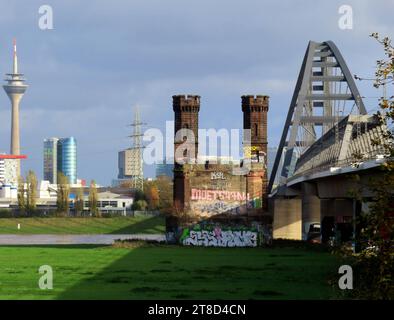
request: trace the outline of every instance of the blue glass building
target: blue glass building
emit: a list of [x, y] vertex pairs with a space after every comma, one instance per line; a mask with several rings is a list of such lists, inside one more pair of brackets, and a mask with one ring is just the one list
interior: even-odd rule
[[159, 164], [156, 164], [156, 178], [160, 177], [161, 176], [166, 176], [172, 179], [173, 177], [173, 170], [174, 168], [173, 159], [170, 159], [169, 163], [167, 163], [166, 158], [163, 163]]
[[70, 184], [77, 184], [77, 141], [73, 136], [68, 138], [62, 138], [58, 140], [57, 147], [57, 170], [63, 173], [67, 177]]
[[43, 158], [44, 162], [43, 165], [44, 173], [43, 175], [45, 180], [49, 181], [52, 185], [57, 183], [57, 144], [59, 139], [55, 137], [52, 138], [50, 138], [44, 139], [44, 147]]

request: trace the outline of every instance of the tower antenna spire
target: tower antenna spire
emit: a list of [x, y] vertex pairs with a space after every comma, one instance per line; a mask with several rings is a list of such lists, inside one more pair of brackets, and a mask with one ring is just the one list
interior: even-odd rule
[[14, 37], [13, 42], [13, 74], [18, 74], [18, 64], [17, 53], [16, 40]]

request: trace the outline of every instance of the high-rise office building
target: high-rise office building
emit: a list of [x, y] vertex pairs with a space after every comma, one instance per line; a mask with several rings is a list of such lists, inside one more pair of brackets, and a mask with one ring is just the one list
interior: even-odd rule
[[156, 178], [164, 176], [166, 176], [172, 179], [173, 177], [173, 172], [174, 166], [172, 158], [168, 163], [167, 163], [166, 159], [163, 163], [159, 164], [156, 164]]
[[44, 164], [44, 180], [46, 180], [53, 184], [57, 184], [57, 144], [59, 139], [57, 138], [47, 138], [49, 139], [44, 139], [44, 152], [43, 156]]
[[68, 138], [62, 138], [58, 140], [57, 147], [57, 166], [58, 172], [61, 172], [67, 177], [70, 184], [77, 184], [77, 140], [73, 137]]
[[19, 165], [21, 159], [26, 159], [26, 155], [14, 155], [0, 154], [0, 198], [10, 198], [17, 199], [17, 190], [19, 174]]
[[139, 168], [137, 164], [133, 161], [135, 158], [136, 149], [130, 149], [132, 148], [121, 151], [119, 151], [118, 156], [118, 179], [132, 179], [137, 176], [138, 176], [139, 172]]
[[140, 120], [139, 108], [136, 106], [134, 121], [129, 125], [133, 127], [133, 133], [128, 137], [132, 137], [132, 143], [131, 147], [124, 150], [118, 152], [118, 177], [112, 181], [112, 186], [117, 186], [126, 181], [130, 184], [132, 189], [143, 190], [144, 175], [143, 174], [143, 164], [142, 149], [144, 148], [142, 144], [142, 138], [141, 129], [144, 124]]
[[26, 155], [12, 155], [1, 153], [0, 156], [0, 184], [3, 184], [0, 188], [4, 186], [9, 186], [16, 187], [18, 184], [19, 173], [18, 172], [18, 166], [21, 159], [27, 159]]
[[70, 137], [68, 138], [49, 138], [44, 140], [44, 180], [48, 180], [52, 183], [56, 184], [58, 179], [58, 172], [61, 172], [67, 177], [70, 184], [77, 184], [77, 143], [75, 137]]

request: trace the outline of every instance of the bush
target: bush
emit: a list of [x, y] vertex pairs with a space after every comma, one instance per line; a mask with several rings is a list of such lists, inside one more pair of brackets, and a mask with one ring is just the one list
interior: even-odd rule
[[0, 209], [0, 218], [12, 218], [14, 215], [12, 210], [10, 209]]
[[137, 210], [142, 211], [146, 210], [148, 205], [146, 201], [144, 200], [138, 200], [134, 202], [132, 206], [132, 210]]
[[104, 213], [104, 211], [101, 215], [102, 218], [108, 218], [117, 217], [121, 217], [123, 216], [123, 212], [113, 213]]
[[394, 270], [394, 255], [391, 255], [386, 261], [387, 265], [382, 267], [382, 262], [379, 256], [372, 252], [369, 254], [361, 254], [364, 256], [358, 258], [352, 266], [353, 267], [354, 283], [354, 289], [350, 296], [360, 299], [385, 300], [389, 299], [390, 300], [394, 299], [394, 281], [393, 274], [385, 271], [385, 269]]

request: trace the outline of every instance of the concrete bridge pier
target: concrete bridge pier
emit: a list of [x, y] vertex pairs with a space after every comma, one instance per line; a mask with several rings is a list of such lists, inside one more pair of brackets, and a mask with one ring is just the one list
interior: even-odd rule
[[322, 199], [321, 211], [322, 231], [322, 238], [323, 242], [328, 241], [328, 236], [333, 232], [332, 230], [336, 228], [341, 235], [342, 240], [349, 240], [353, 233], [354, 221], [353, 222], [355, 200], [350, 198], [339, 198], [337, 199]]
[[271, 201], [270, 211], [273, 217], [273, 239], [306, 240], [310, 225], [314, 223], [321, 223], [322, 200], [318, 197], [318, 187], [316, 183], [310, 182], [303, 182], [298, 189], [294, 189], [288, 188], [285, 194], [278, 196], [274, 196]]
[[274, 197], [272, 201], [271, 209], [273, 214], [273, 239], [284, 239], [301, 240], [302, 236], [302, 199], [299, 197]]
[[302, 189], [302, 239], [306, 240], [310, 225], [314, 223], [321, 223], [321, 200], [318, 196], [317, 185], [314, 183], [308, 182], [304, 182], [301, 187]]

